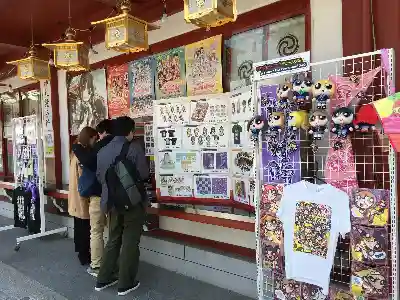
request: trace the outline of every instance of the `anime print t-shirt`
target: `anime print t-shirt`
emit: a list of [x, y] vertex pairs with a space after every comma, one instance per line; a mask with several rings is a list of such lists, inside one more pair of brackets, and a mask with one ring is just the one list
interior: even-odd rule
[[232, 126], [233, 139], [234, 145], [240, 145], [241, 143], [241, 132], [243, 131], [242, 126], [236, 124]]
[[324, 295], [328, 295], [330, 276], [339, 234], [343, 236], [350, 231], [351, 227], [350, 219], [349, 200], [348, 195], [344, 192], [328, 184], [320, 185], [313, 184], [305, 181], [301, 181], [285, 187], [279, 209], [277, 215], [283, 224], [284, 234], [285, 264], [286, 279], [292, 279], [322, 287]]

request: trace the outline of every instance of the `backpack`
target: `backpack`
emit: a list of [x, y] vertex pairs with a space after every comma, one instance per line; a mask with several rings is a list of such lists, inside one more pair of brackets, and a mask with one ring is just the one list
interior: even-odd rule
[[105, 177], [108, 189], [108, 207], [110, 208], [115, 207], [117, 211], [123, 212], [131, 209], [141, 203], [147, 201], [147, 193], [144, 182], [141, 179], [136, 167], [135, 163], [126, 158], [131, 142], [126, 142], [123, 146], [121, 151], [111, 166], [107, 169]]
[[97, 182], [96, 173], [85, 167], [82, 165], [80, 165], [82, 172], [78, 179], [78, 191], [80, 196], [86, 198], [93, 196], [93, 191], [95, 186]]

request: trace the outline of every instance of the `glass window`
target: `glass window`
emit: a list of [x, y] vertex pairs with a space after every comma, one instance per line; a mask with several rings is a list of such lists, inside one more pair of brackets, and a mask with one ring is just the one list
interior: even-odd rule
[[305, 51], [305, 16], [299, 16], [238, 34], [225, 41], [225, 87], [231, 91], [237, 88], [250, 84], [250, 77], [252, 73], [252, 64], [260, 61], [273, 59]]
[[33, 91], [23, 92], [21, 94], [21, 98], [22, 102], [23, 116], [36, 115], [38, 115], [38, 111], [39, 105], [38, 107], [39, 102], [40, 92], [39, 90], [31, 90]]

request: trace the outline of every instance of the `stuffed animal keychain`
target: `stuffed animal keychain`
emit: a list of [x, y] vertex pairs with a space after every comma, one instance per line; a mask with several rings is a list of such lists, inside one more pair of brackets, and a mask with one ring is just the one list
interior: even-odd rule
[[292, 84], [288, 82], [285, 83], [280, 85], [279, 86], [277, 93], [278, 105], [279, 109], [287, 109], [291, 105], [293, 94], [292, 88]]
[[297, 74], [293, 79], [293, 99], [297, 104], [300, 108], [301, 107], [305, 105], [310, 101], [312, 97], [312, 93], [313, 83], [311, 79], [309, 78], [304, 74]]
[[355, 121], [354, 120], [355, 125], [355, 129], [356, 129], [362, 133], [366, 133], [370, 131], [371, 130], [375, 130], [376, 125], [379, 121], [379, 117], [375, 109], [372, 105], [368, 104], [362, 106], [356, 114]]
[[273, 112], [269, 114], [268, 119], [268, 127], [267, 131], [269, 134], [273, 134], [275, 135], [279, 132], [281, 132], [284, 127], [285, 123], [284, 113], [280, 112]]
[[312, 149], [314, 153], [318, 151], [318, 147], [315, 142], [317, 140], [322, 140], [324, 133], [328, 131], [328, 125], [329, 119], [327, 114], [323, 111], [316, 110], [311, 113], [309, 117], [309, 121], [310, 127], [308, 133], [312, 136], [313, 142], [311, 145]]
[[298, 129], [302, 129], [307, 130], [308, 126], [308, 116], [306, 111], [294, 111], [289, 114], [289, 115], [287, 123], [289, 129], [293, 131], [297, 131]]
[[325, 110], [327, 108], [327, 104], [333, 97], [335, 93], [335, 86], [333, 82], [329, 80], [318, 80], [314, 85], [312, 89], [313, 94], [314, 98], [313, 97], [313, 102], [316, 102], [316, 108], [319, 109]]
[[260, 133], [263, 129], [265, 125], [265, 122], [263, 117], [259, 115], [258, 115], [254, 117], [248, 122], [247, 129], [247, 130], [251, 135], [250, 137], [253, 142], [258, 142]]
[[332, 116], [333, 127], [331, 130], [331, 132], [336, 134], [338, 138], [345, 139], [348, 135], [348, 134], [354, 131], [354, 114], [352, 110], [346, 107], [342, 107], [335, 110]]

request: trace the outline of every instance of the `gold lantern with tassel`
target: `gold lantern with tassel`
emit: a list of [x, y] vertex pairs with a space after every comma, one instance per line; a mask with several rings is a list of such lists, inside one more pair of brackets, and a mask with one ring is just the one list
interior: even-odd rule
[[184, 17], [187, 23], [191, 23], [200, 27], [205, 27], [207, 28], [221, 26], [227, 23], [236, 21], [237, 15], [236, 0], [184, 0]]
[[89, 61], [89, 49], [83, 42], [79, 42], [75, 41], [75, 30], [70, 27], [66, 30], [65, 37], [66, 35], [65, 41], [61, 43], [47, 44], [42, 44], [42, 46], [54, 51], [54, 63], [55, 67], [69, 71], [86, 71], [90, 68]]
[[105, 44], [107, 49], [112, 49], [119, 52], [130, 53], [145, 51], [149, 49], [148, 40], [148, 31], [151, 30], [158, 29], [158, 26], [150, 24], [145, 21], [130, 15], [131, 8], [131, 4], [129, 0], [123, 0], [120, 6], [121, 14], [116, 16], [99, 21], [91, 22], [92, 25], [105, 24], [106, 29], [105, 38]]
[[29, 56], [25, 58], [19, 60], [7, 62], [7, 64], [13, 65], [17, 66], [17, 74], [20, 79], [27, 80], [50, 80], [50, 68], [48, 62], [40, 59], [37, 57], [37, 53], [34, 45], [32, 44], [28, 52]]

